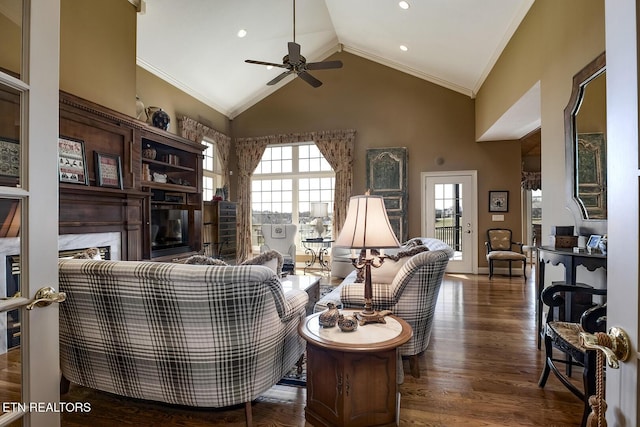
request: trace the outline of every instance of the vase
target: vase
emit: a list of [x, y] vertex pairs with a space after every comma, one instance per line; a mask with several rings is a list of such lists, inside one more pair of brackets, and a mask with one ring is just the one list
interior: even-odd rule
[[[146, 113], [144, 104], [137, 95], [136, 98], [136, 118], [139, 120], [145, 120], [146, 122]], [[142, 117], [145, 116], [144, 118]]]
[[170, 118], [168, 114], [163, 110], [159, 107], [147, 107], [146, 111], [148, 119], [148, 123], [155, 127], [168, 131], [170, 123]]
[[143, 158], [154, 160], [156, 159], [157, 153], [156, 149], [152, 148], [148, 145], [147, 144], [147, 148], [143, 149], [142, 154]]

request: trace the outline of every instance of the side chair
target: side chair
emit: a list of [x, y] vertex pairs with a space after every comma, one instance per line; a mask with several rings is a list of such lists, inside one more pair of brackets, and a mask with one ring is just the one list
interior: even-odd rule
[[486, 250], [486, 258], [489, 264], [489, 278], [492, 278], [494, 271], [494, 261], [507, 261], [509, 264], [509, 277], [512, 277], [512, 262], [523, 262], [523, 277], [526, 282], [526, 263], [527, 257], [523, 251], [523, 243], [512, 241], [512, 233], [511, 229], [492, 228], [487, 230], [487, 241], [485, 242]]
[[[590, 333], [605, 332], [606, 326], [606, 304], [599, 305], [594, 304], [584, 312], [580, 318], [580, 322], [563, 321], [557, 320], [558, 316], [553, 313], [563, 311], [565, 306], [565, 293], [588, 296], [599, 295], [606, 296], [606, 289], [597, 289], [587, 285], [579, 284], [575, 285], [559, 284], [554, 284], [545, 289], [542, 293], [541, 297], [545, 305], [549, 307], [545, 329], [545, 365], [538, 384], [542, 389], [545, 385], [550, 372], [553, 372], [563, 385], [567, 388], [584, 403], [584, 408], [581, 426], [585, 426], [590, 412], [589, 397], [596, 393], [596, 365], [597, 355], [595, 350], [588, 350], [579, 342], [579, 334], [584, 331]], [[569, 380], [570, 369], [566, 369], [566, 374], [562, 373], [557, 364], [570, 368], [572, 366], [582, 366], [583, 389], [581, 390]], [[553, 358], [553, 352], [554, 348], [564, 353], [562, 358]]]

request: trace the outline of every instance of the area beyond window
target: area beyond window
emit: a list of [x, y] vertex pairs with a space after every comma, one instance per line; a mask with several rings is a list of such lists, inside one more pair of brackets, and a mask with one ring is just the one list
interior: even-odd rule
[[212, 199], [215, 194], [216, 189], [222, 187], [222, 176], [220, 164], [215, 143], [205, 139], [201, 143], [207, 147], [202, 154], [204, 155], [203, 162], [203, 200], [208, 201], [212, 200]]
[[[256, 252], [263, 242], [260, 230], [262, 224], [292, 223], [298, 224], [297, 249], [303, 249], [300, 239], [317, 236], [314, 225], [316, 221], [322, 221], [325, 227], [325, 236], [331, 236], [332, 227], [335, 174], [331, 167], [314, 143], [289, 144], [280, 144], [267, 147], [252, 177], [252, 243]], [[328, 204], [328, 217], [317, 219], [310, 216], [311, 202], [323, 202]]]

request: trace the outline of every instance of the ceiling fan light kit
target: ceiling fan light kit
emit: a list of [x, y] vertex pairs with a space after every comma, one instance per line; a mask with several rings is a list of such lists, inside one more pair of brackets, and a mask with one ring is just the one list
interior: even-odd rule
[[295, 0], [293, 0], [293, 42], [288, 42], [288, 54], [283, 57], [283, 63], [279, 64], [270, 62], [251, 60], [245, 60], [246, 63], [256, 64], [282, 68], [287, 69], [266, 84], [269, 85], [275, 85], [287, 76], [291, 74], [295, 74], [316, 89], [323, 83], [307, 72], [310, 70], [320, 70], [341, 68], [343, 65], [341, 61], [328, 61], [309, 63], [306, 62], [306, 58], [300, 54], [301, 50], [301, 46], [295, 42]]

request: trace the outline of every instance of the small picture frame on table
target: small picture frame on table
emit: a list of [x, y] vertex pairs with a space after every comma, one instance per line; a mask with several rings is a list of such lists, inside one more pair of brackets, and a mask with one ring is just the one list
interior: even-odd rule
[[59, 137], [58, 146], [58, 158], [59, 181], [61, 182], [88, 185], [88, 181], [86, 163], [84, 141], [65, 137]]
[[588, 253], [591, 253], [594, 249], [597, 250], [601, 237], [600, 235], [590, 235], [590, 236], [587, 242], [586, 246]]
[[122, 180], [121, 161], [120, 156], [95, 152], [95, 164], [96, 182], [98, 186], [123, 189]]
[[508, 212], [508, 201], [509, 191], [489, 191], [489, 212]]

